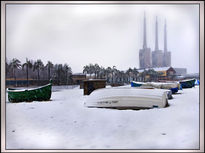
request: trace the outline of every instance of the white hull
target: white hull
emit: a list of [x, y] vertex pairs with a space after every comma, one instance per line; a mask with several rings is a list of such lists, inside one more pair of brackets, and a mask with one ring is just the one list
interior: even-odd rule
[[180, 83], [178, 82], [165, 82], [167, 83], [161, 82], [140, 82], [132, 81], [137, 84], [141, 84], [141, 86], [139, 87], [144, 88], [142, 87], [147, 88], [153, 87], [152, 88], [164, 89], [179, 88], [180, 88]]
[[150, 82], [149, 84], [154, 87], [156, 88], [167, 89], [176, 88], [180, 88], [180, 84], [177, 82], [172, 83], [168, 83], [156, 82], [158, 83], [154, 82]]
[[105, 89], [107, 88], [103, 89], [100, 89], [93, 91], [90, 95], [86, 97], [85, 106], [90, 107], [97, 107], [126, 108], [151, 108], [156, 107], [161, 108], [166, 107], [168, 103], [167, 96], [167, 91], [158, 89], [148, 89], [118, 88], [111, 88]]

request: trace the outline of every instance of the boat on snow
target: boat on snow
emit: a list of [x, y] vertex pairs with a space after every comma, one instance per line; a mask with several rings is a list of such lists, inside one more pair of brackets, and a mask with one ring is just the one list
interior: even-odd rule
[[184, 80], [180, 81], [180, 83], [183, 89], [184, 88], [190, 88], [195, 87], [195, 83], [196, 79], [186, 79], [188, 80]]
[[[158, 90], [162, 90], [166, 92], [167, 94], [168, 99], [172, 99], [173, 98], [172, 93], [172, 91], [167, 89], [157, 89], [153, 87], [149, 86], [137, 86], [139, 87], [135, 87], [135, 89], [149, 89]], [[113, 87], [116, 88], [133, 88], [129, 86], [122, 86], [120, 87]]]
[[197, 79], [196, 78], [195, 85], [199, 85], [200, 83], [201, 82]]
[[24, 102], [41, 101], [48, 101], [50, 99], [51, 95], [52, 84], [51, 82], [48, 84], [37, 88], [25, 89], [19, 89], [7, 88], [8, 96], [8, 100], [11, 102]]
[[167, 106], [168, 106], [168, 100], [167, 93], [165, 90], [157, 89], [149, 90], [151, 89], [141, 89], [133, 88], [129, 87], [131, 88], [108, 88], [98, 89], [94, 91], [88, 96], [86, 97], [84, 105], [88, 107], [108, 108], [116, 108], [121, 109], [130, 108], [134, 109], [149, 108], [163, 108]]
[[147, 88], [151, 87], [161, 89], [167, 89], [171, 90], [173, 94], [177, 92], [178, 92], [178, 91], [181, 87], [180, 88], [180, 83], [176, 82], [171, 83], [165, 82], [167, 83], [161, 82], [140, 82], [132, 81], [131, 83], [131, 87], [142, 87]]

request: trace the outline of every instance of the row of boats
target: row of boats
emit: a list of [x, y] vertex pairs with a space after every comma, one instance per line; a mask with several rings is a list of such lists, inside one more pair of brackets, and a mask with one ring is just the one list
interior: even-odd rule
[[[132, 81], [130, 86], [126, 86], [106, 88], [98, 89], [93, 91], [90, 95], [86, 96], [85, 101], [85, 106], [90, 107], [117, 108], [137, 108], [135, 109], [144, 108], [162, 108], [168, 106], [168, 99], [172, 99], [172, 94], [176, 93], [184, 88], [191, 88], [200, 82], [195, 79], [188, 79], [190, 80], [185, 80], [177, 82], [168, 82], [164, 83], [160, 82], [138, 82]], [[11, 102], [23, 102], [42, 101], [46, 101], [50, 100], [52, 91], [52, 81], [48, 84], [37, 88], [27, 89], [17, 89], [7, 88], [8, 96], [8, 100]]]
[[86, 99], [85, 106], [90, 107], [112, 108], [125, 109], [130, 108], [134, 109], [155, 108], [163, 108], [168, 106], [168, 99], [172, 99], [172, 94], [174, 94], [178, 92], [178, 90], [182, 90], [184, 88], [191, 88], [195, 86], [195, 84], [196, 84], [200, 83], [195, 79], [188, 79], [190, 80], [185, 80], [177, 82], [168, 82], [164, 83], [160, 82], [138, 82], [132, 81], [131, 83], [131, 87], [118, 87], [108, 88], [98, 89], [92, 92]]

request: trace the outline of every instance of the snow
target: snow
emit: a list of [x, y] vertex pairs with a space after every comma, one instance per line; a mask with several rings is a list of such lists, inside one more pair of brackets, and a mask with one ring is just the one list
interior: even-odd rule
[[145, 70], [153, 69], [155, 71], [166, 71], [170, 68], [172, 67], [155, 67], [157, 68], [153, 68], [139, 69], [138, 72], [140, 73], [144, 71]]
[[88, 108], [84, 106], [84, 101], [87, 96], [83, 96], [83, 90], [78, 87], [58, 88], [57, 92], [53, 89], [51, 100], [47, 102], [17, 103], [9, 103], [7, 97], [6, 108], [6, 148], [9, 149], [199, 149], [199, 87], [180, 90], [177, 94], [173, 94], [173, 99], [168, 101], [170, 106], [165, 108], [161, 108], [138, 110], [124, 110], [100, 108]]

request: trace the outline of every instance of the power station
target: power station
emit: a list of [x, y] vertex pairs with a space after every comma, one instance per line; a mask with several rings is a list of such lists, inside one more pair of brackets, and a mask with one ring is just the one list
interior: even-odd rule
[[171, 52], [167, 50], [167, 27], [166, 22], [165, 20], [164, 29], [164, 50], [160, 50], [159, 48], [158, 41], [158, 21], [156, 16], [155, 34], [155, 48], [152, 52], [151, 50], [147, 45], [146, 27], [146, 17], [144, 13], [144, 24], [143, 41], [143, 47], [144, 48], [140, 49], [139, 54], [140, 69], [150, 68], [163, 67], [170, 67], [171, 65]]

